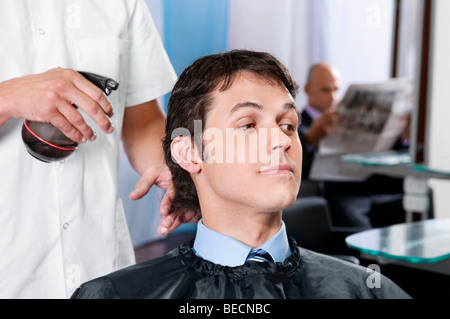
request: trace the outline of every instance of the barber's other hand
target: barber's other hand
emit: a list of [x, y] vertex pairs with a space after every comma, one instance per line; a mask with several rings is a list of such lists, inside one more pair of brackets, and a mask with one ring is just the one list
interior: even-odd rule
[[95, 140], [95, 134], [93, 130], [85, 121], [79, 112], [74, 108], [73, 104], [82, 110], [94, 120], [105, 133], [111, 133], [114, 129], [109, 118], [113, 115], [112, 107], [106, 97], [100, 89], [77, 72], [71, 69], [55, 68], [43, 73], [25, 76], [13, 79], [0, 83], [0, 105], [3, 119], [14, 117], [34, 121], [51, 123], [70, 139], [79, 143]]
[[309, 145], [317, 145], [320, 140], [325, 137], [329, 135], [336, 125], [338, 118], [338, 113], [334, 107], [323, 112], [320, 117], [315, 120], [310, 127], [306, 135], [306, 139]]
[[174, 194], [172, 182], [172, 176], [169, 169], [166, 165], [152, 165], [144, 173], [136, 185], [135, 189], [130, 193], [129, 198], [133, 200], [139, 199], [146, 195], [152, 186], [155, 185], [167, 191], [166, 192], [160, 204], [160, 209], [162, 216], [160, 225], [158, 228], [158, 233], [162, 235], [166, 235], [184, 223], [195, 222], [199, 220], [194, 217], [194, 213], [190, 211], [170, 212], [171, 205]]
[[158, 228], [158, 233], [162, 235], [166, 235], [185, 223], [197, 222], [198, 218], [194, 214], [192, 211], [188, 210], [170, 212], [171, 203], [174, 195], [173, 189], [171, 186], [168, 190], [163, 198], [160, 208], [161, 209], [162, 217], [160, 226]]

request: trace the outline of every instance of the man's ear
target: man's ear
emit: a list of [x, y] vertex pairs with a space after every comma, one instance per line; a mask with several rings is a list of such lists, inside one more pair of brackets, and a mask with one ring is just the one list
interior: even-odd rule
[[201, 158], [200, 158], [196, 147], [190, 136], [178, 136], [172, 141], [171, 146], [171, 150], [172, 158], [185, 170], [192, 174], [200, 173], [201, 169]]
[[305, 92], [308, 96], [310, 93], [310, 89], [311, 91], [310, 86], [307, 82], [307, 84], [305, 84], [304, 89]]

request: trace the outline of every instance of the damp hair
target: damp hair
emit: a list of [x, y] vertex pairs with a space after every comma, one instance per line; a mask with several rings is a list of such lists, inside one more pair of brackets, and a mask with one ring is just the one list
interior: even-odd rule
[[171, 211], [192, 211], [198, 219], [201, 215], [200, 206], [195, 186], [190, 174], [177, 164], [171, 153], [171, 144], [174, 137], [173, 132], [182, 128], [187, 131], [197, 145], [202, 145], [201, 136], [194, 135], [194, 121], [200, 120], [204, 128], [212, 99], [212, 92], [217, 91], [225, 91], [230, 88], [237, 75], [243, 72], [250, 72], [258, 78], [273, 84], [282, 84], [295, 100], [298, 90], [298, 86], [292, 78], [288, 70], [279, 60], [269, 53], [244, 50], [233, 50], [222, 53], [201, 57], [185, 69], [179, 77], [172, 91], [168, 104], [165, 136], [163, 140], [163, 148], [165, 161], [171, 172], [174, 191], [174, 196], [171, 207]]

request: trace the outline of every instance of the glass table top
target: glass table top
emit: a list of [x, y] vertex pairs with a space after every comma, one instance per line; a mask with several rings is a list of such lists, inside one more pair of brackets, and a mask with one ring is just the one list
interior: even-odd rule
[[353, 154], [346, 154], [341, 156], [341, 160], [345, 162], [364, 165], [373, 166], [392, 166], [402, 164], [411, 164], [411, 158], [408, 152], [404, 151], [387, 151], [385, 152], [373, 152]]
[[413, 263], [435, 263], [450, 258], [450, 219], [430, 219], [430, 220], [401, 224], [380, 228], [372, 229], [351, 235], [346, 238], [346, 243], [349, 247], [370, 255], [379, 256], [391, 259]]
[[[340, 160], [345, 163], [361, 165], [367, 167], [372, 167], [376, 168], [385, 167], [389, 168], [388, 172], [398, 173], [399, 167], [402, 167], [402, 171], [401, 175], [421, 175], [424, 177], [434, 178], [433, 177], [449, 179], [450, 177], [450, 161], [445, 158], [445, 165], [441, 163], [432, 165], [425, 165], [417, 164], [413, 162], [408, 151], [401, 150], [399, 151], [387, 151], [373, 152], [349, 154], [344, 154], [340, 156]], [[394, 170], [390, 170], [391, 167]]]

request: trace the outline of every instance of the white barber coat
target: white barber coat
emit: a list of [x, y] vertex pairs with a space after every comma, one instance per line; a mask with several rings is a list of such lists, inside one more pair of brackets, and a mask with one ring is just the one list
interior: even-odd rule
[[136, 262], [121, 202], [117, 194], [118, 166], [120, 135], [125, 107], [139, 104], [156, 98], [170, 91], [176, 78], [144, 0], [14, 0], [0, 0], [0, 82], [16, 77], [43, 72], [56, 66], [91, 72], [110, 77], [119, 82], [119, 88], [108, 97], [114, 108], [113, 122], [116, 130], [108, 136], [89, 118], [84, 117], [97, 133], [97, 141], [84, 143], [70, 156], [63, 161], [54, 163], [40, 162], [28, 154], [21, 138], [22, 119], [11, 119], [0, 127], [0, 298], [67, 298], [81, 283]]

